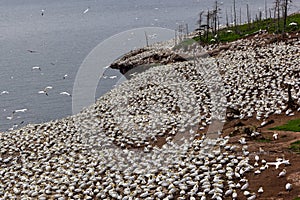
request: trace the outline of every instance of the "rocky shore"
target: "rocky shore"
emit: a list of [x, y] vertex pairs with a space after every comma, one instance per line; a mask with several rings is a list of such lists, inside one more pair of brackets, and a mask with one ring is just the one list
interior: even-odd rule
[[[289, 119], [299, 117], [300, 105], [300, 41], [295, 40], [264, 43], [265, 38], [258, 35], [229, 44], [228, 48], [216, 50], [216, 46], [202, 48], [197, 44], [193, 44], [185, 49], [172, 49], [163, 45], [158, 45], [131, 52], [111, 65], [124, 73], [137, 70], [140, 65], [150, 65], [149, 69], [135, 76], [99, 99], [92, 105], [76, 115], [43, 124], [30, 125], [15, 131], [0, 133], [0, 199], [161, 199], [294, 199], [299, 195], [300, 185], [295, 175], [300, 160], [299, 156], [287, 151], [287, 147], [283, 147], [281, 152], [271, 150], [283, 139], [274, 140], [268, 148], [254, 142], [259, 138], [266, 136], [271, 119], [276, 125], [278, 119]], [[278, 178], [278, 174], [286, 168], [286, 174]], [[276, 184], [264, 183], [264, 178]], [[294, 140], [299, 136], [293, 135], [289, 140]], [[217, 138], [212, 138], [210, 134], [218, 134]]]

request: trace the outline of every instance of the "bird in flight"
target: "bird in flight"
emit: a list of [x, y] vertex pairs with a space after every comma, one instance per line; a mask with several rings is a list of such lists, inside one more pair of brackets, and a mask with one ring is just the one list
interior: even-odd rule
[[62, 92], [59, 94], [63, 95], [72, 96], [70, 93], [66, 92]]
[[89, 7], [82, 13], [85, 14], [89, 11]]
[[24, 109], [20, 109], [13, 111], [13, 113], [17, 113], [22, 112], [23, 113], [27, 111], [27, 109], [25, 107]]
[[5, 94], [9, 94], [9, 92], [7, 91], [2, 91], [0, 94], [1, 95]]
[[48, 86], [44, 88], [45, 89], [38, 92], [40, 94], [44, 94], [48, 96], [48, 90], [53, 89], [53, 87], [52, 86]]
[[65, 74], [63, 77], [63, 79], [66, 79], [68, 75], [69, 74]]
[[33, 69], [31, 70], [40, 70], [41, 72], [41, 68], [39, 66], [35, 66], [31, 68]]

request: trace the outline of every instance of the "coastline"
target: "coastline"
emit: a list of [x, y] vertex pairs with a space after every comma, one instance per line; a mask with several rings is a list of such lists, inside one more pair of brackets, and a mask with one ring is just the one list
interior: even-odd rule
[[[131, 64], [130, 68], [143, 64], [155, 64], [148, 70], [143, 72], [101, 98], [94, 104], [77, 115], [39, 125], [29, 125], [16, 131], [0, 133], [1, 151], [1, 173], [6, 187], [0, 186], [0, 196], [25, 196], [44, 199], [64, 197], [91, 198], [108, 198], [139, 197], [144, 199], [159, 198], [200, 198], [206, 195], [210, 197], [224, 195], [229, 189], [236, 190], [238, 196], [244, 198], [244, 193], [238, 185], [244, 184], [238, 176], [229, 174], [237, 172], [245, 176], [250, 185], [248, 197], [255, 195], [259, 198], [271, 197], [275, 185], [268, 186], [263, 182], [258, 182], [258, 177], [269, 177], [269, 181], [276, 183], [277, 197], [292, 199], [299, 195], [300, 184], [294, 180], [291, 192], [286, 192], [284, 187], [287, 181], [292, 182], [293, 178], [287, 179], [297, 172], [296, 168], [300, 161], [299, 154], [291, 153], [285, 145], [280, 152], [273, 152], [272, 148], [277, 147], [286, 137], [271, 141], [269, 149], [255, 142], [260, 137], [272, 137], [273, 132], [267, 129], [275, 124], [260, 128], [262, 122], [272, 119], [280, 125], [290, 119], [299, 118], [299, 109], [300, 101], [296, 102], [298, 107], [288, 112], [286, 88], [280, 85], [294, 78], [293, 96], [297, 96], [299, 92], [299, 72], [297, 66], [300, 54], [300, 41], [280, 41], [275, 45], [266, 41], [269, 35], [258, 35], [248, 39], [243, 39], [232, 43], [228, 46], [213, 51], [214, 46], [208, 47], [208, 54], [214, 56], [210, 58], [199, 57], [199, 60], [208, 59], [216, 63], [221, 77], [225, 79], [225, 94], [232, 112], [226, 112], [227, 121], [224, 126], [226, 131], [217, 141], [220, 146], [220, 151], [215, 150], [209, 154], [200, 150], [205, 141], [203, 135], [212, 121], [210, 111], [210, 96], [201, 77], [194, 64], [195, 55], [185, 56], [190, 51], [179, 50], [173, 51], [163, 47], [148, 48], [149, 53], [145, 55], [147, 63], [140, 63], [142, 55], [136, 54], [132, 61], [131, 56], [117, 60], [124, 66], [128, 66], [127, 61]], [[254, 176], [254, 172], [266, 164], [259, 162], [259, 167], [255, 166], [254, 154], [259, 156], [259, 146], [267, 153], [262, 155], [259, 161], [263, 159], [271, 163], [278, 157], [289, 160], [291, 164], [284, 166], [288, 172], [286, 177], [278, 179], [275, 174], [279, 173], [283, 166], [279, 170], [268, 169]], [[231, 138], [232, 128], [239, 123], [254, 126], [260, 134], [258, 138], [249, 136], [242, 131]], [[172, 141], [176, 134], [195, 136], [192, 141], [181, 144]], [[129, 151], [134, 149], [143, 153], [139, 160]], [[182, 90], [169, 85], [182, 82]], [[266, 192], [262, 194], [257, 193], [260, 183]], [[214, 177], [218, 177], [218, 181], [221, 185], [213, 185]], [[17, 181], [11, 184], [8, 177], [15, 177]], [[273, 108], [278, 115], [270, 114], [268, 109]], [[244, 137], [248, 144], [241, 144], [239, 140]], [[243, 174], [237, 169], [242, 167], [247, 170]], [[148, 155], [155, 158], [156, 163], [149, 159]], [[204, 192], [206, 185], [210, 185], [208, 192]], [[203, 55], [203, 49], [198, 49], [199, 55]], [[285, 63], [289, 63], [289, 66], [276, 66]], [[285, 76], [279, 73], [274, 72], [286, 72]], [[216, 169], [218, 164], [222, 165], [220, 169]], [[219, 160], [220, 152], [224, 153]], [[207, 180], [203, 185], [202, 179]], [[191, 48], [197, 49], [197, 45]], [[294, 136], [289, 140], [295, 140]], [[278, 99], [282, 102], [277, 104]], [[178, 58], [173, 56], [179, 54]], [[212, 190], [212, 194], [207, 194]]]

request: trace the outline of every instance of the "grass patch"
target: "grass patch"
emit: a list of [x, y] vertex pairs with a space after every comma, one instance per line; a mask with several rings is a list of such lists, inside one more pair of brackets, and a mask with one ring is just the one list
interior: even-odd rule
[[[216, 39], [212, 33], [208, 33], [208, 37], [206, 40], [206, 36], [202, 36], [202, 39], [198, 36], [194, 38], [193, 39], [197, 41], [201, 40], [202, 43], [207, 44], [212, 44], [218, 42], [229, 42], [234, 41], [238, 39], [240, 39], [248, 35], [250, 35], [261, 30], [266, 30], [270, 33], [282, 33], [283, 27], [283, 22], [284, 24], [282, 17], [280, 20], [279, 27], [278, 29], [277, 19], [269, 19], [271, 18], [259, 21], [258, 21], [248, 24], [237, 25], [236, 27], [229, 27], [219, 30], [217, 39]], [[299, 31], [300, 29], [300, 14], [292, 14], [287, 17], [287, 23], [285, 32], [290, 32]], [[289, 26], [290, 22], [294, 22], [298, 24], [297, 26]]]
[[292, 200], [300, 200], [300, 197], [297, 197]]
[[297, 120], [292, 120], [288, 122], [288, 123], [281, 126], [279, 126], [271, 128], [269, 129], [272, 130], [287, 131], [300, 132], [300, 119], [295, 119]]
[[263, 143], [267, 143], [271, 142], [271, 139], [267, 138], [262, 138], [264, 139], [259, 139], [255, 141]]
[[294, 152], [298, 153], [299, 155], [300, 151], [300, 140], [297, 141], [292, 143], [291, 142], [289, 149], [293, 151]]

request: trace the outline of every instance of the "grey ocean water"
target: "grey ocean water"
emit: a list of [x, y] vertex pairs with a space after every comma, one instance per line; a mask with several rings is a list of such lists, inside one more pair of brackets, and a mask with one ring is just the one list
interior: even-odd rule
[[[0, 95], [0, 131], [4, 131], [16, 124], [20, 127], [30, 123], [39, 123], [65, 117], [72, 114], [72, 104], [71, 97], [58, 94], [64, 91], [71, 93], [75, 77], [78, 69], [84, 59], [93, 48], [112, 35], [131, 29], [150, 26], [174, 29], [180, 24], [188, 23], [191, 30], [195, 28], [198, 14], [201, 10], [206, 10], [212, 7], [213, 1], [201, 0], [102, 0], [30, 0], [26, 1], [18, 0], [1, 0], [0, 7], [0, 92], [5, 91], [10, 93]], [[264, 10], [264, 0], [236, 0], [238, 8], [246, 9], [246, 4], [249, 3], [253, 16], [260, 9]], [[111, 89], [112, 83], [103, 81], [98, 88], [97, 97]], [[224, 14], [226, 8], [229, 12], [232, 5], [232, 0], [223, 0], [222, 10]], [[42, 90], [47, 86], [52, 86], [48, 96], [37, 92]], [[300, 2], [295, 2], [290, 11], [299, 11]], [[106, 70], [106, 75], [121, 75], [115, 70]], [[28, 111], [15, 113], [12, 119], [8, 120], [14, 110], [25, 109]], [[35, 66], [39, 66], [42, 70], [31, 70]], [[273, 0], [267, 0], [269, 7]], [[27, 50], [37, 51], [32, 54]], [[69, 75], [64, 79], [62, 78], [65, 74]], [[44, 16], [40, 15], [44, 9]], [[84, 14], [85, 9], [90, 10]], [[246, 19], [243, 13], [242, 18]]]

